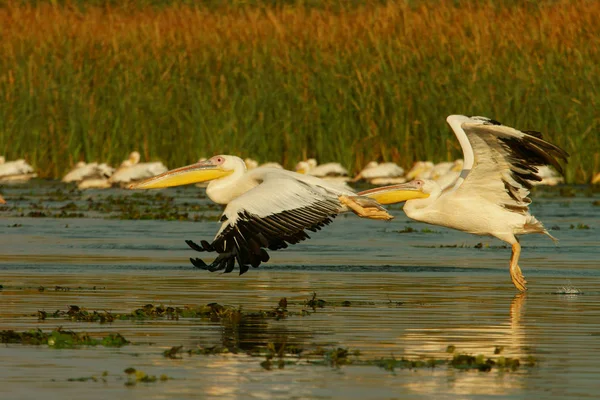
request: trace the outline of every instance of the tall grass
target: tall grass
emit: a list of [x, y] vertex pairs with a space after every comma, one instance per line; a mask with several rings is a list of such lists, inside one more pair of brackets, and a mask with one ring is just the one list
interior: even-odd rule
[[220, 152], [282, 162], [288, 166], [308, 155], [323, 161], [336, 160], [355, 170], [371, 159], [393, 160], [408, 168], [417, 159], [445, 160], [460, 156], [458, 143], [444, 121], [447, 114], [488, 115], [517, 128], [541, 130], [548, 139], [572, 153], [566, 176], [569, 182], [586, 182], [600, 167], [600, 14], [598, 1], [575, 0], [503, 5], [492, 1], [428, 2], [363, 2], [347, 8], [332, 0], [333, 7], [309, 7], [298, 1], [290, 5], [273, 1], [256, 6], [226, 5], [195, 6], [175, 1], [140, 7], [120, 6], [107, 2], [84, 6], [74, 3], [3, 1], [0, 11], [0, 152], [9, 158], [26, 157], [44, 177], [59, 177], [78, 159], [118, 162], [135, 148], [147, 159], [161, 159], [173, 168]]

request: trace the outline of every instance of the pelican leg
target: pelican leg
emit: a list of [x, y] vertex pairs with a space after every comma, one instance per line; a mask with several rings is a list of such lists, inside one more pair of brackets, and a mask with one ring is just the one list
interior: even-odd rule
[[527, 290], [526, 285], [527, 283], [518, 264], [519, 256], [520, 258], [521, 247], [519, 242], [512, 244], [512, 253], [510, 263], [510, 273], [512, 281], [514, 285], [519, 291], [523, 292]]
[[352, 210], [356, 214], [361, 217], [366, 218], [380, 220], [390, 220], [395, 218], [386, 211], [381, 205], [372, 199], [361, 196], [340, 196], [339, 200], [341, 204], [346, 206]]

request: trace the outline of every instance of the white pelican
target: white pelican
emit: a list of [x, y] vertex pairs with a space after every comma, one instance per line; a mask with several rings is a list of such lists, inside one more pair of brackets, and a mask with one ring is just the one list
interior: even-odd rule
[[436, 172], [435, 167], [431, 174], [431, 179], [435, 180], [443, 191], [451, 187], [453, 187], [458, 179], [463, 168], [463, 159], [458, 159], [451, 163], [450, 164], [450, 168], [444, 172], [445, 171], [438, 169]]
[[348, 174], [349, 176], [348, 170], [341, 165], [342, 164], [332, 162], [318, 165], [316, 159], [312, 158], [305, 161], [301, 161], [296, 165], [295, 169], [297, 173], [310, 175], [334, 181], [343, 182], [347, 182], [349, 179]]
[[92, 178], [101, 177], [109, 178], [113, 174], [115, 170], [111, 167], [105, 163], [99, 164], [95, 162], [88, 164], [80, 160], [72, 170], [63, 177], [62, 182], [77, 182]]
[[250, 170], [257, 168], [259, 165], [258, 161], [255, 160], [251, 158], [245, 158], [244, 161], [245, 164], [247, 169]]
[[187, 244], [196, 251], [216, 252], [220, 255], [208, 266], [200, 259], [190, 259], [194, 266], [211, 271], [223, 270], [227, 273], [234, 270], [236, 259], [242, 275], [250, 268], [270, 259], [265, 249], [277, 250], [310, 238], [304, 230], [316, 231], [330, 223], [337, 214], [349, 210], [341, 204], [342, 200], [353, 211], [363, 217], [388, 220], [392, 218], [380, 205], [371, 199], [361, 197], [318, 178], [276, 168], [258, 168], [247, 171], [244, 161], [236, 156], [218, 155], [206, 161], [172, 170], [128, 187], [132, 189], [144, 189], [161, 188], [210, 181], [206, 190], [208, 197], [216, 203], [227, 205], [220, 219], [222, 224], [212, 243], [202, 240], [200, 245], [188, 240]]
[[564, 183], [564, 178], [557, 171], [552, 168], [548, 166], [542, 166], [538, 168], [538, 175], [541, 179], [541, 181], [531, 183], [534, 185], [539, 185], [554, 186], [561, 183]]
[[405, 177], [407, 180], [418, 179], [429, 179], [431, 175], [431, 171], [433, 170], [434, 166], [433, 162], [427, 161], [416, 161], [411, 169], [407, 172]]
[[558, 160], [566, 161], [568, 153], [543, 139], [540, 133], [531, 131], [521, 131], [502, 125], [498, 122], [484, 117], [468, 117], [460, 115], [451, 115], [446, 119], [459, 141], [464, 154], [464, 167], [454, 187], [444, 193], [435, 181], [418, 179], [404, 184], [374, 189], [359, 194], [373, 198], [383, 205], [405, 201], [404, 210], [407, 216], [418, 221], [447, 227], [479, 235], [491, 235], [512, 245], [512, 254], [510, 262], [510, 273], [513, 284], [521, 291], [526, 291], [526, 282], [518, 264], [521, 248], [516, 235], [535, 233], [545, 234], [556, 241], [536, 218], [529, 213], [528, 206], [531, 200], [527, 197], [533, 182], [540, 181], [537, 167], [549, 164], [562, 174], [562, 168]]
[[121, 165], [109, 179], [110, 183], [128, 183], [152, 177], [158, 175], [167, 171], [168, 169], [160, 162], [139, 163], [140, 159], [140, 154], [136, 150], [130, 154], [128, 159], [124, 161]]
[[387, 185], [407, 182], [405, 178], [403, 178], [404, 173], [404, 169], [400, 167], [396, 164], [391, 162], [379, 163], [375, 161], [370, 161], [364, 168], [352, 181], [356, 182], [360, 180], [364, 180], [376, 185]]
[[14, 182], [18, 182], [27, 181], [37, 176], [33, 169], [25, 160], [21, 159], [13, 161], [6, 161], [4, 156], [0, 156], [0, 180], [5, 182], [9, 181]]

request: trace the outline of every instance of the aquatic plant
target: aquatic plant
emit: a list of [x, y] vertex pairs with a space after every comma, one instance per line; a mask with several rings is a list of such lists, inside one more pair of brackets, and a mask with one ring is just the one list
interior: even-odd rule
[[118, 333], [110, 334], [101, 339], [92, 338], [88, 333], [79, 333], [58, 327], [54, 330], [50, 332], [44, 332], [40, 329], [36, 329], [23, 332], [17, 332], [13, 330], [5, 330], [0, 332], [0, 343], [13, 343], [31, 345], [48, 345], [48, 347], [58, 349], [69, 348], [73, 348], [81, 346], [90, 346], [121, 347], [131, 342]]

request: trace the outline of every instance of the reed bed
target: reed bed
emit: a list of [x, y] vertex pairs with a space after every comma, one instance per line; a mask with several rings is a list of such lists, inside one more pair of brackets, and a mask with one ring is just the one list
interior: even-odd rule
[[568, 182], [588, 182], [593, 172], [600, 170], [600, 19], [599, 1], [576, 0], [535, 3], [479, 1], [445, 2], [365, 2], [344, 6], [342, 2], [322, 2], [318, 8], [299, 2], [232, 3], [225, 5], [215, 2], [190, 4], [179, 2], [116, 3], [97, 1], [87, 5], [76, 3], [3, 1], [0, 5], [0, 152], [9, 158], [24, 157], [45, 177], [59, 177], [77, 160], [98, 160], [119, 163], [132, 149], [139, 149], [145, 159], [160, 159], [173, 168], [218, 153], [282, 162], [290, 168], [299, 158], [315, 157], [322, 162], [336, 160], [356, 171], [371, 159], [394, 161], [407, 168], [417, 159], [440, 161], [460, 157], [460, 149], [444, 118], [451, 113], [491, 116], [511, 126], [542, 131], [547, 139], [565, 148], [572, 156], [565, 172]]

